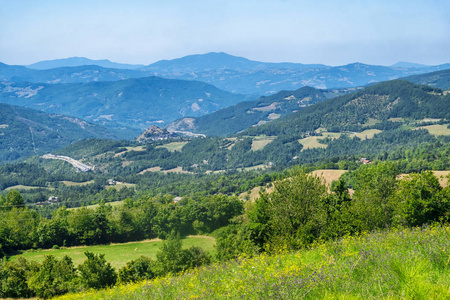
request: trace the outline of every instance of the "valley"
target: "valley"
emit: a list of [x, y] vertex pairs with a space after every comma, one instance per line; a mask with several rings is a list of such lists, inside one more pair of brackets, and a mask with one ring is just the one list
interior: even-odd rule
[[[425, 238], [413, 228], [439, 222], [438, 236], [443, 238], [449, 217], [450, 117], [449, 72], [424, 73], [433, 68], [382, 67], [354, 64], [344, 67], [331, 67], [323, 65], [263, 64], [221, 54], [191, 57], [158, 63], [154, 66], [117, 69], [113, 72], [105, 66], [64, 66], [41, 70], [6, 67], [12, 75], [22, 74], [30, 82], [11, 82], [12, 76], [0, 83], [0, 106], [0, 159], [0, 256], [6, 258], [0, 268], [0, 278], [12, 278], [21, 284], [19, 291], [7, 286], [0, 290], [0, 295], [9, 297], [80, 292], [89, 287], [96, 275], [85, 273], [88, 265], [95, 262], [99, 272], [111, 276], [97, 288], [119, 284], [119, 291], [125, 284], [138, 290], [142, 281], [154, 286], [170, 277], [180, 282], [193, 271], [201, 274], [217, 264], [226, 273], [229, 265], [250, 274], [244, 265], [249, 264], [262, 271], [251, 274], [265, 278], [262, 260], [267, 257], [286, 263], [289, 270], [280, 267], [269, 271], [287, 280], [290, 275], [304, 277], [298, 261], [311, 263], [308, 268], [316, 270], [317, 261], [310, 259], [342, 242], [347, 244], [368, 232], [366, 247], [373, 247], [372, 239], [399, 238], [393, 228], [406, 228], [410, 240]], [[249, 77], [260, 76], [259, 86], [270, 84], [286, 75], [303, 74], [314, 87], [296, 86], [284, 91], [275, 83], [270, 91], [256, 92], [247, 82], [244, 94], [226, 92], [235, 88], [226, 81], [230, 73], [240, 80], [243, 72]], [[64, 281], [50, 283], [61, 288], [61, 293], [39, 288], [36, 281], [46, 267], [64, 272]], [[224, 90], [203, 82], [149, 77], [146, 71], [179, 78], [207, 74], [223, 75]], [[421, 73], [410, 77], [366, 85], [366, 77], [373, 72], [392, 78]], [[327, 88], [339, 71], [350, 72], [360, 79], [343, 78], [338, 85]], [[249, 285], [256, 294], [273, 295], [272, 291]], [[320, 295], [336, 286], [324, 286], [313, 294]], [[357, 250], [345, 249], [344, 261]], [[174, 283], [172, 292], [181, 295], [180, 286]], [[21, 269], [28, 270], [27, 276], [15, 277]], [[266, 280], [284, 287], [282, 279]], [[288, 292], [297, 295], [305, 290], [295, 289]], [[363, 254], [354, 254], [356, 259], [363, 262]], [[75, 69], [83, 69], [82, 75], [74, 75]], [[49, 73], [57, 81], [44, 80]], [[205, 82], [210, 76], [202, 75]]]

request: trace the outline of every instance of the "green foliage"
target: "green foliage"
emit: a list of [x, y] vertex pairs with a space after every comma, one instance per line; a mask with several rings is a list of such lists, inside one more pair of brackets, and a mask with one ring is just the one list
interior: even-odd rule
[[33, 273], [28, 280], [28, 287], [39, 297], [45, 299], [64, 294], [70, 291], [76, 291], [75, 287], [76, 287], [77, 276], [71, 259], [65, 255], [59, 262], [51, 255], [47, 255], [38, 270]]
[[151, 279], [157, 276], [159, 271], [157, 263], [146, 256], [142, 256], [137, 259], [127, 262], [126, 266], [120, 269], [118, 273], [118, 279], [120, 283], [137, 282], [146, 279]]
[[16, 261], [12, 262], [8, 262], [4, 259], [0, 268], [0, 296], [3, 298], [27, 298], [33, 296], [33, 292], [30, 288], [27, 283], [27, 279], [32, 272], [36, 270], [36, 265], [31, 264], [22, 257], [19, 257]]
[[81, 283], [87, 288], [91, 288], [98, 289], [102, 288], [109, 287], [115, 284], [117, 279], [117, 275], [115, 271], [111, 266], [105, 259], [103, 254], [96, 254], [89, 252], [84, 252], [87, 258], [85, 262], [81, 264], [78, 268], [81, 278]]
[[419, 174], [415, 173], [409, 175], [399, 182], [398, 189], [393, 200], [396, 207], [396, 223], [408, 226], [420, 226], [427, 223], [435, 221], [448, 221], [450, 210], [450, 199], [447, 190], [450, 188], [446, 187], [443, 191], [437, 178], [430, 171], [426, 171]]

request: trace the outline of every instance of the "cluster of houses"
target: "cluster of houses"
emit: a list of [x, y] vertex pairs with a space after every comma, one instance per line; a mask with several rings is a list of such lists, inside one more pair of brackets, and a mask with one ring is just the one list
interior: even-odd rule
[[37, 206], [40, 206], [51, 205], [56, 203], [60, 201], [59, 200], [58, 197], [52, 196], [50, 196], [47, 201], [42, 202], [38, 202], [34, 204]]

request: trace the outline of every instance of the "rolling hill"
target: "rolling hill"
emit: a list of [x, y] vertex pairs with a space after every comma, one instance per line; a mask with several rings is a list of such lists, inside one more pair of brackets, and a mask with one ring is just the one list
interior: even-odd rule
[[411, 76], [403, 78], [402, 79], [418, 84], [427, 85], [431, 87], [433, 87], [443, 89], [450, 89], [450, 70], [441, 70], [443, 71], [438, 71], [434, 72]]
[[356, 88], [349, 89], [321, 90], [309, 87], [303, 87], [294, 91], [282, 91], [270, 96], [262, 96], [256, 100], [243, 102], [222, 109], [207, 115], [195, 118], [185, 118], [172, 122], [167, 128], [172, 131], [186, 131], [214, 136], [224, 136], [237, 133], [252, 126], [257, 126], [266, 123], [284, 116], [310, 105], [331, 98], [356, 91]]
[[415, 84], [402, 80], [394, 80], [377, 84], [366, 88], [353, 94], [347, 95], [321, 102], [303, 109], [284, 118], [256, 127], [250, 128], [241, 134], [246, 135], [258, 135], [262, 134], [273, 135], [296, 135], [307, 132], [314, 132], [320, 128], [324, 128], [329, 131], [360, 131], [365, 127], [370, 127], [370, 122], [377, 123], [383, 123], [383, 126], [395, 126], [392, 120], [396, 118], [407, 118], [417, 120], [429, 118], [450, 120], [450, 96], [441, 90]]
[[4, 104], [0, 104], [0, 162], [17, 160], [24, 157], [51, 152], [68, 145], [79, 140], [92, 137], [114, 139], [115, 137], [114, 133], [100, 126], [91, 124], [83, 120], [77, 118], [41, 112], [27, 108]]
[[50, 113], [64, 114], [73, 116], [117, 130], [131, 130], [132, 134], [128, 133], [128, 138], [153, 124], [164, 124], [185, 116], [200, 116], [230, 105], [249, 99], [247, 96], [231, 94], [203, 82], [175, 80], [152, 77], [136, 79], [131, 79], [112, 82], [100, 82], [61, 84], [23, 83], [0, 83], [0, 102], [33, 108]]
[[0, 81], [13, 82], [52, 83], [82, 83], [102, 81], [116, 81], [125, 79], [145, 77], [149, 74], [136, 70], [103, 68], [102, 66], [93, 65], [66, 67], [61, 67], [49, 69], [44, 69], [40, 70], [36, 69], [32, 69], [21, 66], [8, 65], [0, 63]]

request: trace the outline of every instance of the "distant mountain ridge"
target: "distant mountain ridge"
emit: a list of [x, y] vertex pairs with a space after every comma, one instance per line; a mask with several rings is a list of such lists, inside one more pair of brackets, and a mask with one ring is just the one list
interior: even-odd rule
[[52, 60], [48, 60], [37, 62], [27, 66], [28, 68], [33, 69], [43, 70], [56, 68], [63, 67], [72, 67], [90, 65], [95, 65], [107, 68], [124, 69], [136, 69], [144, 67], [144, 65], [136, 64], [125, 64], [112, 62], [106, 59], [100, 60], [94, 60], [84, 57], [72, 57], [68, 58], [58, 59]]
[[[14, 72], [5, 68], [0, 68], [0, 80], [7, 81], [26, 81], [35, 82], [58, 83], [101, 81], [109, 81], [150, 76], [157, 76], [170, 79], [193, 80], [205, 82], [232, 93], [261, 95], [271, 95], [283, 90], [295, 90], [305, 86], [309, 86], [321, 89], [354, 87], [435, 71], [450, 69], [450, 63], [436, 66], [428, 66], [412, 63], [400, 62], [392, 66], [378, 66], [356, 63], [335, 67], [318, 64], [280, 63], [268, 63], [255, 61], [223, 53], [213, 53], [191, 55], [171, 60], [163, 60], [134, 70], [112, 69], [89, 66], [81, 66], [65, 70], [52, 69], [45, 73], [32, 73], [28, 70], [20, 70], [16, 68]], [[97, 62], [89, 59], [88, 63]]]
[[269, 63], [250, 60], [245, 58], [231, 55], [221, 52], [213, 52], [209, 53], [193, 55], [189, 55], [184, 57], [171, 60], [161, 60], [140, 69], [142, 70], [156, 72], [188, 73], [193, 72], [204, 72], [216, 70], [227, 70], [250, 71], [257, 71], [265, 69], [282, 68], [294, 69], [327, 68], [328, 66], [321, 64], [282, 63]]

